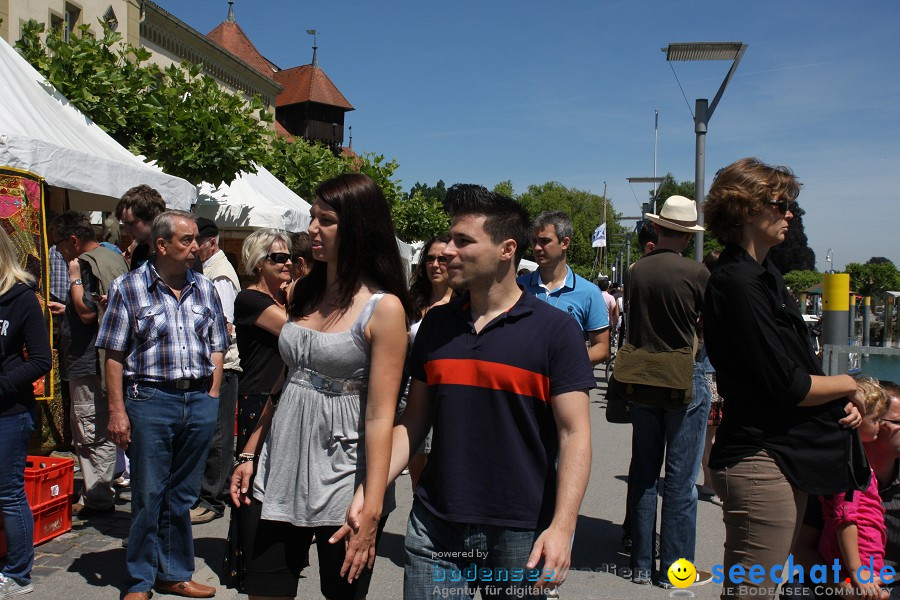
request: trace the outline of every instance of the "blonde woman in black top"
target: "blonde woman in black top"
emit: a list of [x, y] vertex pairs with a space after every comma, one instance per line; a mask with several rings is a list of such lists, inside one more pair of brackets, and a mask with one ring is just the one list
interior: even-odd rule
[[[864, 487], [869, 470], [856, 428], [861, 422], [860, 412], [851, 402], [857, 385], [848, 375], [825, 376], [810, 346], [806, 327], [776, 268], [766, 257], [770, 248], [785, 241], [801, 186], [789, 168], [769, 166], [754, 158], [744, 158], [720, 170], [712, 184], [704, 210], [709, 231], [726, 246], [714, 267], [706, 292], [703, 315], [706, 348], [717, 374], [719, 392], [724, 398], [723, 418], [710, 457], [714, 491], [722, 498], [726, 529], [723, 598], [772, 598], [778, 582], [770, 579], [771, 567], [785, 564], [809, 495], [825, 495]], [[762, 566], [766, 572], [759, 584], [746, 577], [740, 583], [727, 580], [732, 565]]]

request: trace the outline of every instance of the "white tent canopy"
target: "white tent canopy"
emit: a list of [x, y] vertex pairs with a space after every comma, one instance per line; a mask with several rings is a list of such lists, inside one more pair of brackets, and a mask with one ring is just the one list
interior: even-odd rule
[[217, 187], [205, 182], [198, 186], [199, 192], [194, 214], [214, 220], [219, 228], [260, 228], [264, 227], [287, 230], [292, 232], [305, 231], [309, 223], [310, 204], [296, 194], [262, 166], [257, 165], [257, 172], [252, 174], [242, 172], [229, 184], [222, 184]]
[[70, 189], [70, 207], [80, 210], [111, 210], [124, 192], [136, 185], [147, 184], [159, 191], [169, 207], [188, 210], [196, 195], [196, 188], [186, 180], [168, 175], [144, 162], [118, 143], [73, 106], [4, 40], [0, 38], [0, 152], [0, 165], [26, 170], [43, 177], [49, 185]]

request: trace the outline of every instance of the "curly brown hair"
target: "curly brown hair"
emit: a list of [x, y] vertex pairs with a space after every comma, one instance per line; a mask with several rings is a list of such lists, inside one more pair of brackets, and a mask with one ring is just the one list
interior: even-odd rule
[[753, 157], [741, 159], [723, 168], [716, 174], [703, 208], [707, 230], [720, 242], [724, 244], [740, 242], [744, 223], [746, 219], [762, 211], [768, 202], [775, 199], [793, 202], [798, 197], [801, 185], [791, 170], [783, 166], [771, 166]]

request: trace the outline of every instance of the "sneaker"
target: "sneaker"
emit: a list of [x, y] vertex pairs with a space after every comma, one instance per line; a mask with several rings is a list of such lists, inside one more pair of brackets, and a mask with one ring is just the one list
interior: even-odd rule
[[3, 599], [19, 595], [30, 593], [34, 591], [33, 583], [30, 582], [24, 585], [20, 584], [13, 579], [0, 574], [0, 599]]
[[219, 517], [217, 513], [205, 507], [199, 506], [189, 510], [190, 514], [191, 524], [201, 524], [210, 522]]
[[553, 587], [555, 588], [548, 589], [545, 594], [545, 598], [548, 600], [557, 600], [560, 598], [559, 589], [558, 587]]
[[116, 478], [113, 482], [114, 486], [118, 488], [130, 488], [130, 477], [126, 477], [123, 475]]
[[714, 577], [710, 571], [700, 570], [696, 570], [696, 577], [695, 582], [691, 585], [700, 586], [710, 583]]

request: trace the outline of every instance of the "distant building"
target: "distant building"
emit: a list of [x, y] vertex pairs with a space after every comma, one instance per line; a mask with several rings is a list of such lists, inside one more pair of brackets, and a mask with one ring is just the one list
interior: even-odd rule
[[205, 36], [150, 0], [80, 0], [76, 3], [63, 0], [0, 0], [0, 35], [12, 45], [20, 38], [23, 24], [32, 18], [51, 27], [62, 27], [66, 36], [84, 23], [97, 32], [101, 20], [123, 36], [123, 41], [152, 51], [151, 61], [163, 67], [186, 60], [199, 65], [225, 89], [248, 96], [258, 95], [275, 118], [274, 128], [277, 133], [290, 139], [297, 137], [326, 144], [337, 154], [353, 155], [352, 149], [344, 148], [345, 113], [355, 110], [319, 66], [315, 45], [311, 64], [282, 69], [264, 57], [256, 48], [234, 18], [233, 0], [229, 0], [228, 18]]

